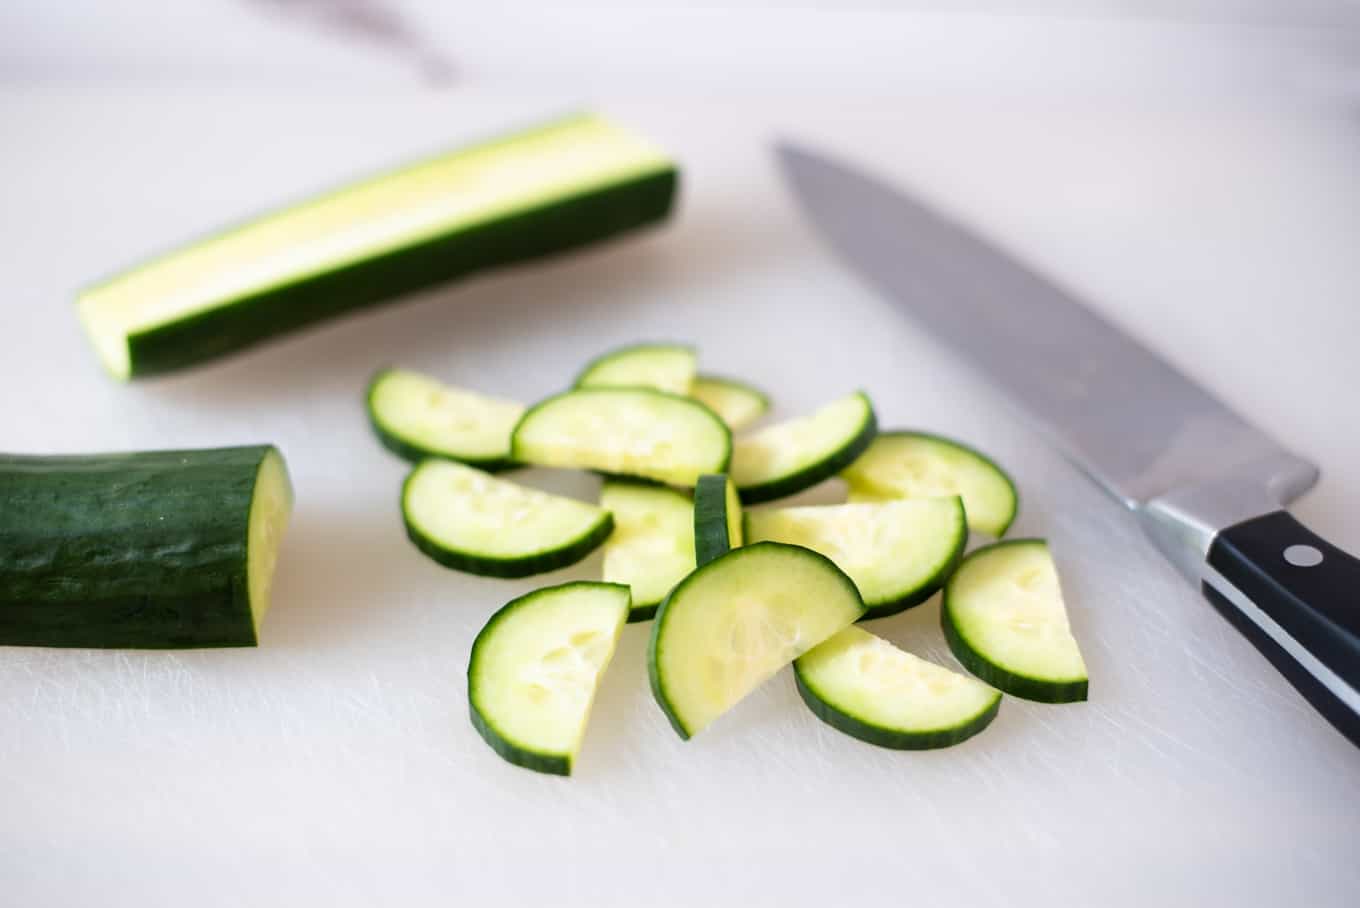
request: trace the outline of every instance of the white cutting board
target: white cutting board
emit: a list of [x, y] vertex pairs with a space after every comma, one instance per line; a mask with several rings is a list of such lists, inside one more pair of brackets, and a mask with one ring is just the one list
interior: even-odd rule
[[[1323, 482], [1298, 512], [1337, 543], [1360, 551], [1360, 420], [1356, 419], [1360, 206], [1355, 127], [1321, 113], [897, 107], [600, 104], [670, 146], [686, 165], [683, 208], [672, 227], [607, 249], [441, 289], [171, 379], [119, 387], [99, 373], [70, 308], [72, 288], [141, 255], [348, 176], [533, 117], [544, 105], [471, 97], [112, 97], [51, 90], [0, 95], [0, 360], [4, 374], [2, 448], [20, 451], [81, 451], [275, 441], [286, 453], [298, 496], [260, 649], [174, 653], [0, 649], [0, 903], [28, 908], [82, 905], [738, 905], [845, 904], [1354, 905], [1360, 889], [1360, 758], [1141, 539], [1132, 521], [1050, 451], [980, 382], [830, 261], [782, 193], [764, 143], [782, 129], [898, 176], [1058, 275], [1323, 467]], [[920, 426], [969, 439], [1013, 470], [1024, 496], [1016, 532], [1050, 537], [1091, 674], [1091, 702], [1054, 708], [1008, 698], [988, 732], [953, 750], [913, 754], [874, 749], [823, 726], [802, 707], [785, 672], [692, 742], [680, 742], [651, 700], [644, 675], [645, 626], [629, 626], [601, 693], [575, 778], [544, 778], [501, 762], [468, 724], [464, 679], [470, 640], [495, 607], [536, 585], [596, 574], [599, 556], [561, 573], [512, 583], [461, 576], [425, 560], [404, 539], [396, 499], [405, 467], [376, 444], [365, 425], [360, 392], [373, 369], [392, 362], [526, 401], [561, 387], [590, 354], [642, 337], [693, 340], [707, 369], [743, 376], [770, 390], [782, 418], [859, 386], [872, 393], [884, 426]], [[950, 666], [934, 602], [871, 629]], [[564, 475], [537, 479], [588, 496], [595, 480]]]

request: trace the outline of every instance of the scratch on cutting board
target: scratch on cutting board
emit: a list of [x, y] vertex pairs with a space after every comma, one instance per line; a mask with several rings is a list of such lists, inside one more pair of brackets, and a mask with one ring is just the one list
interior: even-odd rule
[[442, 87], [452, 81], [455, 67], [445, 52], [431, 45], [407, 17], [384, 0], [244, 0], [248, 5], [263, 9], [272, 14], [283, 15], [307, 27], [326, 33], [336, 34], [369, 47], [398, 55], [414, 66], [428, 84]]

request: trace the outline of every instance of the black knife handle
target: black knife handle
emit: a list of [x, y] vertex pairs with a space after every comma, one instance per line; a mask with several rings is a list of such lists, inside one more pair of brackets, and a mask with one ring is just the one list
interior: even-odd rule
[[1262, 652], [1305, 698], [1346, 737], [1360, 747], [1360, 561], [1310, 531], [1285, 510], [1280, 510], [1233, 525], [1217, 534], [1206, 559], [1224, 583], [1208, 573], [1202, 588], [1209, 601]]

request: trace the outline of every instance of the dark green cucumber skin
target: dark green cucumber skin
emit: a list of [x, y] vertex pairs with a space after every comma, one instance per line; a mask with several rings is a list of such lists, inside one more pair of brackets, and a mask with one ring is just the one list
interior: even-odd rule
[[753, 504], [767, 502], [798, 493], [836, 475], [864, 453], [877, 435], [877, 423], [876, 414], [870, 406], [867, 420], [861, 430], [851, 441], [835, 454], [796, 473], [765, 483], [737, 488], [742, 504]]
[[999, 713], [1001, 698], [997, 698], [988, 709], [957, 726], [925, 731], [904, 731], [867, 722], [839, 709], [821, 697], [807, 681], [795, 659], [794, 668], [796, 686], [799, 694], [812, 713], [828, 725], [850, 736], [877, 746], [899, 750], [926, 750], [943, 748], [955, 745], [983, 731]]
[[608, 387], [583, 384], [593, 370], [602, 364], [620, 355], [642, 351], [663, 350], [682, 350], [694, 352], [694, 348], [688, 344], [674, 343], [656, 341], [634, 343], [612, 349], [592, 358], [578, 373], [572, 384], [572, 388], [595, 387]]
[[726, 474], [707, 474], [700, 477], [696, 485], [694, 496], [694, 515], [696, 566], [701, 566], [727, 553], [732, 547], [728, 529], [727, 500], [727, 491], [728, 478]]
[[890, 430], [879, 432], [880, 437], [911, 437], [925, 439], [957, 448], [974, 456], [992, 468], [1008, 485], [1011, 493], [1012, 509], [1007, 519], [994, 536], [999, 539], [1004, 536], [1014, 522], [1018, 514], [1020, 499], [1018, 488], [1010, 474], [988, 455], [969, 445], [950, 437], [917, 430]]
[[365, 406], [370, 426], [383, 447], [404, 460], [414, 464], [429, 458], [449, 459], [491, 473], [507, 471], [522, 466], [507, 457], [486, 459], [460, 457], [451, 452], [425, 447], [408, 440], [383, 425], [372, 400], [378, 383], [390, 370], [384, 369], [376, 373], [369, 383], [365, 396]]
[[655, 699], [673, 728], [682, 740], [689, 740], [691, 735], [663, 690], [659, 673], [659, 660], [660, 654], [659, 639], [664, 626], [667, 610], [689, 583], [702, 573], [719, 567], [724, 559], [757, 556], [760, 551], [770, 548], [795, 549], [810, 557], [820, 560], [842, 577], [849, 590], [853, 591], [856, 598], [860, 598], [857, 588], [849, 577], [826, 556], [807, 548], [776, 542], [763, 541], [737, 548], [692, 572], [677, 584], [666, 597], [657, 611], [648, 645], [647, 658], [649, 685]]
[[604, 512], [602, 518], [583, 535], [569, 544], [558, 549], [515, 558], [498, 558], [451, 549], [422, 533], [406, 516], [405, 501], [408, 487], [416, 471], [412, 471], [402, 487], [403, 520], [408, 538], [425, 555], [443, 566], [469, 574], [507, 579], [521, 578], [547, 572], [572, 565], [580, 561], [601, 545], [612, 533], [614, 524], [612, 514]]
[[492, 222], [465, 227], [394, 251], [240, 298], [127, 337], [132, 378], [149, 376], [193, 366], [341, 314], [476, 272], [545, 257], [609, 238], [667, 217], [678, 186], [678, 173], [673, 169], [654, 172], [511, 215]]
[[629, 615], [627, 619], [627, 623], [639, 623], [653, 620], [660, 607], [661, 601], [652, 603], [640, 604], [634, 603], [630, 609]]
[[[993, 687], [1020, 698], [1043, 703], [1065, 703], [1086, 701], [1088, 697], [1089, 680], [1061, 682], [1036, 678], [1012, 672], [994, 663], [968, 643], [954, 621], [950, 607], [949, 587], [946, 583], [941, 610], [941, 624], [945, 639], [956, 658], [974, 676]], [[969, 558], [1002, 546], [1043, 543], [1037, 539], [1014, 539], [985, 546], [974, 551]]]
[[155, 649], [257, 645], [247, 585], [247, 550], [249, 515], [258, 471], [271, 446], [65, 456], [0, 456], [0, 645]]
[[579, 586], [628, 588], [623, 585], [592, 581], [572, 581], [557, 586], [540, 589], [512, 600], [494, 614], [479, 633], [473, 645], [467, 675], [470, 718], [473, 726], [490, 747], [507, 762], [527, 769], [546, 774], [569, 776], [572, 768], [571, 759], [567, 755], [549, 754], [520, 747], [501, 734], [490, 719], [480, 711], [476, 699], [475, 672], [483, 639], [492, 631], [495, 625], [513, 610], [531, 603], [541, 593]]

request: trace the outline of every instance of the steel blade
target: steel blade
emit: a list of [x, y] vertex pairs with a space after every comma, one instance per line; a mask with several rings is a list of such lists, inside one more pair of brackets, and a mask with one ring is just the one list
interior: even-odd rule
[[782, 142], [776, 150], [787, 180], [813, 225], [853, 271], [953, 348], [1024, 409], [1062, 451], [1128, 506], [1135, 506], [1171, 489], [1206, 481], [1242, 465], [1288, 454], [1284, 449], [1127, 334], [1001, 250], [887, 184], [797, 146]]

